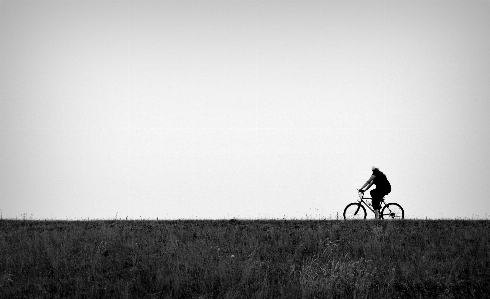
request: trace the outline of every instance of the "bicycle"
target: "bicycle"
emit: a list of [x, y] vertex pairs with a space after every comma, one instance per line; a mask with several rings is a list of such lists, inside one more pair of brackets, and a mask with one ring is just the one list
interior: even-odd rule
[[[372, 200], [372, 198], [364, 197], [364, 193], [357, 190], [359, 198], [358, 202], [348, 204], [345, 208], [343, 215], [345, 220], [350, 219], [366, 219], [367, 214], [365, 207], [366, 207], [374, 213], [374, 209], [373, 209], [371, 204], [363, 200]], [[404, 219], [404, 211], [400, 204], [394, 203], [384, 203], [384, 196], [381, 202], [381, 206], [380, 219]]]

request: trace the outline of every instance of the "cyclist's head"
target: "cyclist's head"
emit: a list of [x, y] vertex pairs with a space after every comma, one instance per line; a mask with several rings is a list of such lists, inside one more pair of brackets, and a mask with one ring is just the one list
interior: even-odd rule
[[372, 166], [372, 170], [375, 171], [373, 170], [378, 169], [379, 171], [379, 168], [375, 166]]

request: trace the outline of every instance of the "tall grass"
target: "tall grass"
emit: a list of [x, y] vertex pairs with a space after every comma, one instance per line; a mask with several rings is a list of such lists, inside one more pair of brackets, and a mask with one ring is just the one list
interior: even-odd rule
[[490, 289], [490, 246], [489, 235], [490, 221], [323, 221], [48, 221], [4, 221], [0, 222], [0, 298], [66, 298], [323, 298], [480, 298], [488, 296]]

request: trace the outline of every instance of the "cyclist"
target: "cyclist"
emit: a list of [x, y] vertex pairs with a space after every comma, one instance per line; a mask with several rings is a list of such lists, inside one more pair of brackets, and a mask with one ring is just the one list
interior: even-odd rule
[[[373, 208], [375, 212], [375, 218], [379, 220], [379, 211], [381, 207], [380, 205], [383, 197], [391, 192], [391, 186], [385, 174], [378, 169], [377, 167], [373, 166], [372, 169], [372, 174], [370, 178], [366, 182], [358, 191], [363, 193], [366, 191], [374, 184], [376, 185], [376, 188], [370, 191], [371, 196], [372, 198], [372, 202]], [[364, 191], [364, 186], [366, 188]]]

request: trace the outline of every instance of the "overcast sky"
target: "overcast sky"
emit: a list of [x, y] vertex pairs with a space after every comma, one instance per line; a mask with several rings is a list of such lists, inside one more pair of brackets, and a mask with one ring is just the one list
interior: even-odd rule
[[408, 218], [490, 218], [490, 1], [96, 1], [1, 1], [0, 6], [0, 208], [3, 218], [28, 217], [46, 219], [142, 218], [146, 219], [259, 218], [335, 218], [357, 195], [356, 191], [371, 176], [371, 166], [376, 165], [386, 174], [394, 189], [386, 200], [401, 203]]

